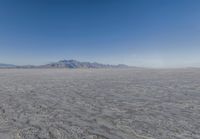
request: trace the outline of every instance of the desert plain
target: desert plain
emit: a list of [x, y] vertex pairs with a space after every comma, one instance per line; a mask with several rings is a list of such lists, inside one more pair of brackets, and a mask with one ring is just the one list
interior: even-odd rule
[[191, 68], [179, 69], [150, 69], [131, 68], [127, 69], [0, 69], [0, 139], [200, 139], [200, 69]]

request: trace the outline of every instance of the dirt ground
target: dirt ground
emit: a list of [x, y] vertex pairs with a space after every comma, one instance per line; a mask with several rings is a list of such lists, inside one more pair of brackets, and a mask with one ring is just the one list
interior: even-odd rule
[[0, 139], [200, 139], [200, 69], [136, 69], [78, 69], [74, 70], [64, 69], [0, 69]]

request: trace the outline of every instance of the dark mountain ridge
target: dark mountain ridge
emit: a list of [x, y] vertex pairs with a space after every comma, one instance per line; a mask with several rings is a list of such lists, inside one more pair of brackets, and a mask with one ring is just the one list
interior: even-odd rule
[[71, 59], [73, 60], [60, 60], [60, 61], [47, 64], [43, 65], [36, 66], [32, 65], [27, 65], [21, 66], [9, 64], [0, 64], [0, 68], [67, 68], [71, 69], [84, 68], [125, 68], [129, 67], [129, 66], [121, 64], [116, 65], [104, 64], [99, 63], [95, 62], [82, 62], [75, 60]]
[[56, 62], [40, 66], [40, 67], [45, 68], [73, 68], [71, 69], [76, 68], [119, 68], [128, 67], [127, 65], [123, 65], [123, 64], [116, 65], [102, 64], [94, 62], [93, 63], [89, 62], [82, 62], [75, 60], [63, 60]]

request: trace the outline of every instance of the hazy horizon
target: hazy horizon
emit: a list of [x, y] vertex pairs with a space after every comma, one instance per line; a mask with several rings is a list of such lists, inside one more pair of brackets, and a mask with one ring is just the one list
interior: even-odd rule
[[200, 1], [196, 0], [142, 0], [53, 0], [0, 0], [0, 16], [1, 20], [0, 25], [0, 63], [23, 65], [39, 65], [64, 59], [73, 59], [81, 61], [97, 62], [107, 64], [124, 64], [132, 66], [165, 68], [170, 67], [200, 67], [200, 58], [199, 54], [200, 50]]

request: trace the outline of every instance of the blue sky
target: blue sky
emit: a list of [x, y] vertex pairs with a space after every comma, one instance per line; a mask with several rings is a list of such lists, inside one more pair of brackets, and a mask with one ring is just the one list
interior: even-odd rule
[[43, 64], [64, 59], [76, 59], [82, 61], [95, 61], [103, 63], [116, 64], [120, 63], [134, 66], [157, 67], [177, 67], [200, 66], [200, 0], [0, 0], [0, 63], [25, 64]]

